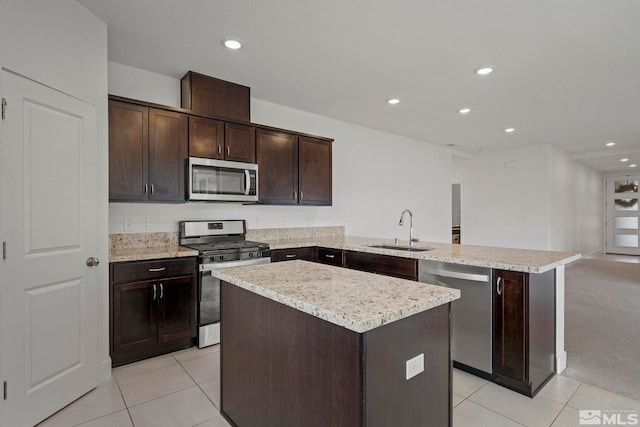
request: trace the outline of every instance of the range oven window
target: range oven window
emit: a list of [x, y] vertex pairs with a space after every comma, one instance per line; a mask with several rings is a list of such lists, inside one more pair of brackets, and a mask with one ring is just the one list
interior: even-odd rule
[[211, 271], [204, 271], [200, 273], [200, 290], [199, 319], [198, 326], [204, 326], [216, 323], [220, 321], [220, 280], [211, 276]]

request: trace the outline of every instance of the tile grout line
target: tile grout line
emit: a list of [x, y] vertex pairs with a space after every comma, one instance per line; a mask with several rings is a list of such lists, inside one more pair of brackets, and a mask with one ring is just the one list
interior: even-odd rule
[[115, 382], [123, 402], [125, 406], [125, 410], [126, 410], [130, 420], [133, 427], [135, 427], [135, 423], [132, 417], [131, 413], [122, 393], [122, 391], [115, 375], [113, 375], [113, 379]]

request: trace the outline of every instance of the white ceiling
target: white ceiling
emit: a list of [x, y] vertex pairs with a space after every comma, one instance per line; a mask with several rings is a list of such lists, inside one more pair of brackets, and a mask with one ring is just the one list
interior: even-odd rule
[[[625, 170], [619, 159], [623, 156], [640, 165], [640, 0], [631, 0], [255, 0], [77, 0], [108, 24], [110, 61], [178, 78], [191, 70], [249, 86], [253, 97], [439, 145], [454, 144], [458, 151], [474, 152], [543, 144], [554, 144], [579, 157], [581, 161], [604, 171]], [[239, 37], [247, 43], [240, 51], [230, 51], [220, 44], [225, 35]], [[494, 73], [480, 78], [473, 71], [486, 64], [495, 67]], [[401, 98], [401, 103], [392, 107], [385, 102], [389, 97]], [[473, 110], [464, 117], [456, 111], [465, 106]], [[604, 142], [616, 141], [614, 149], [605, 149]], [[502, 130], [514, 126], [516, 131], [508, 135]]]

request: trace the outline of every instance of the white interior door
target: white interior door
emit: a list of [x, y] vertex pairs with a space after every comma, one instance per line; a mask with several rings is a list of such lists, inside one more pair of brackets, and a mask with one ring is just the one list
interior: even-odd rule
[[25, 78], [2, 70], [2, 95], [7, 101], [6, 117], [2, 122], [2, 193], [3, 197], [2, 238], [7, 243], [7, 258], [2, 263], [2, 284], [4, 288], [3, 315], [3, 347], [8, 394], [5, 409], [6, 426], [32, 426], [95, 387], [98, 381], [98, 269], [89, 267], [85, 261], [97, 253], [98, 246], [97, 197], [98, 175], [96, 113], [94, 106]]
[[640, 175], [620, 175], [606, 177], [606, 228], [607, 232], [606, 243], [606, 253], [640, 255], [639, 228], [639, 220], [640, 216], [638, 187], [640, 182]]

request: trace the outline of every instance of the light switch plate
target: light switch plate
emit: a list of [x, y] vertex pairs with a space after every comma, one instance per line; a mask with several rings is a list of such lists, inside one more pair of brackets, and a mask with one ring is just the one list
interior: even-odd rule
[[417, 356], [413, 358], [406, 361], [406, 381], [414, 377], [424, 371], [424, 353], [422, 353]]

